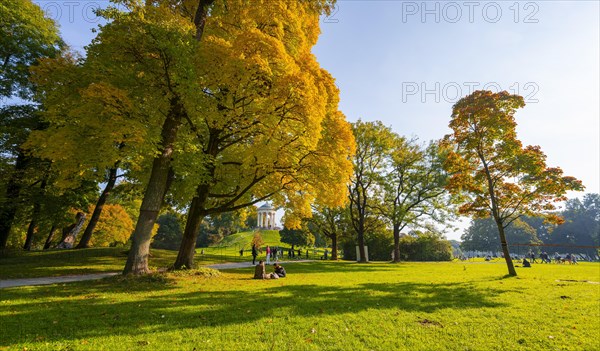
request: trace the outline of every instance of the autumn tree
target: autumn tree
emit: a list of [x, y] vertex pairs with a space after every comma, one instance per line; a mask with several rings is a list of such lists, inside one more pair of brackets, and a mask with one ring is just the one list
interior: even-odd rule
[[351, 169], [348, 157], [353, 149], [353, 140], [349, 125], [337, 108], [339, 97], [333, 79], [327, 72], [321, 69], [310, 51], [317, 41], [319, 14], [308, 2], [271, 1], [267, 7], [261, 7], [242, 2], [237, 6], [228, 6], [220, 2], [215, 3], [205, 30], [203, 48], [198, 56], [204, 64], [198, 67], [205, 88], [202, 97], [204, 114], [189, 114], [181, 134], [182, 152], [176, 154], [173, 164], [175, 174], [186, 174], [185, 178], [175, 177], [173, 192], [181, 195], [183, 204], [192, 193], [183, 240], [174, 268], [193, 267], [195, 243], [203, 218], [241, 209], [271, 197], [276, 204], [286, 207], [285, 224], [293, 228], [299, 224], [299, 218], [310, 215], [310, 203], [316, 199], [332, 205], [344, 202], [343, 191]]
[[524, 146], [517, 138], [514, 114], [518, 108], [522, 108], [525, 104], [522, 97], [504, 92], [477, 91], [459, 101], [453, 106], [452, 118], [449, 125], [453, 132], [444, 138], [454, 149], [447, 158], [446, 169], [452, 175], [447, 186], [450, 191], [463, 196], [460, 213], [472, 215], [476, 218], [492, 217], [497, 227], [502, 249], [510, 276], [517, 276], [512, 260], [504, 230], [513, 222], [524, 215], [545, 217], [547, 221], [561, 222], [561, 218], [549, 211], [555, 210], [555, 203], [566, 200], [565, 193], [570, 190], [580, 190], [584, 188], [581, 182], [573, 177], [565, 176], [559, 167], [547, 167], [545, 155], [538, 146]]
[[[127, 176], [138, 180], [145, 189], [130, 253], [123, 273], [142, 274], [148, 272], [148, 253], [151, 229], [172, 183], [174, 198], [183, 208], [192, 203], [177, 266], [191, 266], [198, 226], [204, 216], [238, 209], [279, 193], [279, 202], [306, 211], [309, 202], [318, 194], [335, 201], [335, 183], [344, 184], [345, 158], [351, 148], [352, 138], [343, 116], [337, 110], [337, 91], [331, 77], [319, 68], [310, 51], [318, 35], [318, 15], [328, 9], [329, 1], [316, 0], [297, 3], [266, 1], [261, 5], [244, 1], [190, 0], [176, 3], [157, 0], [143, 3], [122, 2], [126, 12], [110, 8], [101, 13], [110, 22], [103, 26], [87, 51], [85, 60], [75, 65], [63, 65], [68, 78], [74, 73], [81, 78], [73, 84], [62, 84], [58, 89], [74, 87], [74, 91], [65, 93], [74, 101], [83, 100], [81, 105], [72, 104], [66, 108], [55, 103], [58, 125], [74, 122], [88, 126], [94, 136], [86, 145], [99, 151], [95, 168], [101, 174], [117, 163], [127, 170]], [[333, 180], [311, 184], [318, 174]], [[93, 129], [94, 123], [111, 127]]]
[[262, 236], [259, 231], [255, 231], [253, 235], [253, 237], [250, 244], [252, 245], [250, 246], [255, 246], [257, 249], [258, 250], [264, 243]]
[[[118, 244], [124, 245], [129, 239], [134, 228], [133, 222], [123, 207], [117, 204], [106, 204], [98, 221], [96, 232], [94, 236], [90, 241], [90, 245], [94, 247], [103, 247], [114, 246]], [[89, 211], [93, 213], [93, 210]]]
[[380, 121], [372, 122], [364, 122], [360, 120], [353, 124], [353, 131], [356, 142], [356, 150], [353, 160], [353, 175], [348, 185], [349, 207], [351, 222], [356, 235], [359, 248], [360, 262], [366, 262], [365, 247], [365, 233], [374, 228], [369, 228], [369, 223], [377, 223], [377, 221], [371, 221], [369, 217], [378, 216], [376, 209], [380, 199], [382, 178], [387, 166], [387, 156], [392, 148], [395, 136], [391, 129], [383, 125]]
[[413, 141], [399, 136], [395, 136], [388, 158], [387, 170], [382, 178], [383, 198], [381, 205], [377, 207], [379, 211], [392, 225], [394, 238], [394, 262], [400, 262], [400, 234], [408, 224], [417, 229], [421, 225], [418, 221], [426, 217], [442, 224], [450, 213], [451, 205], [445, 187], [447, 180], [447, 176], [443, 166], [443, 160], [445, 156], [445, 149], [435, 142], [431, 142], [428, 146], [422, 146]]

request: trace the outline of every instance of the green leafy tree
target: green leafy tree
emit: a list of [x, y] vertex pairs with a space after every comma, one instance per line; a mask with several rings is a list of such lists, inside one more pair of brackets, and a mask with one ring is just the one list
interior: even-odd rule
[[159, 224], [159, 228], [151, 246], [154, 248], [174, 250], [178, 248], [182, 238], [183, 232], [180, 220], [175, 213], [166, 213], [158, 217], [157, 224]]
[[[28, 0], [7, 0], [0, 3], [0, 100], [16, 97], [29, 102], [25, 104], [1, 106], [0, 111], [0, 160], [3, 176], [0, 180], [3, 192], [0, 198], [0, 249], [5, 249], [18, 208], [26, 202], [21, 195], [22, 188], [32, 179], [30, 170], [34, 168], [38, 160], [34, 160], [24, 152], [22, 145], [31, 130], [42, 128], [38, 116], [38, 106], [30, 102], [32, 98], [32, 86], [29, 71], [30, 67], [36, 64], [40, 58], [54, 56], [59, 52], [62, 45], [55, 22], [45, 16], [39, 6]], [[35, 212], [40, 212], [38, 206]], [[41, 183], [40, 178], [35, 179]]]
[[279, 231], [279, 233], [281, 238], [281, 242], [286, 243], [292, 246], [292, 250], [296, 246], [305, 246], [305, 247], [314, 245], [315, 239], [314, 235], [306, 228], [302, 229], [291, 229], [285, 228]]
[[17, 96], [23, 99], [29, 99], [31, 92], [31, 84], [29, 80], [29, 68], [36, 63], [39, 58], [54, 56], [63, 44], [54, 21], [45, 16], [41, 8], [29, 0], [5, 0], [0, 5], [0, 97], [8, 97]]
[[422, 147], [417, 144], [402, 137], [396, 137], [389, 155], [388, 170], [385, 177], [381, 179], [384, 191], [383, 202], [379, 209], [380, 213], [392, 224], [394, 236], [394, 258], [395, 262], [400, 262], [400, 234], [406, 226], [419, 227], [419, 222], [423, 217], [427, 217], [439, 223], [444, 223], [452, 208], [445, 188], [447, 181], [447, 175], [443, 167], [445, 152], [438, 143], [431, 143], [426, 147]]
[[568, 190], [580, 190], [584, 188], [581, 182], [573, 177], [565, 176], [560, 168], [547, 167], [545, 155], [538, 146], [523, 146], [517, 138], [514, 115], [517, 109], [525, 105], [522, 96], [511, 95], [506, 92], [494, 93], [487, 91], [478, 91], [458, 101], [453, 108], [452, 119], [449, 125], [453, 132], [445, 137], [446, 141], [454, 148], [447, 159], [446, 168], [452, 176], [447, 187], [450, 191], [463, 196], [459, 212], [479, 218], [492, 217], [496, 224], [509, 275], [513, 276], [517, 275], [511, 258], [505, 233], [505, 229], [513, 222], [523, 216], [543, 216], [549, 221], [560, 222], [561, 218], [552, 212], [555, 202], [566, 200], [565, 195]]
[[373, 230], [378, 221], [373, 218], [378, 216], [376, 208], [379, 204], [381, 189], [382, 178], [387, 166], [387, 156], [392, 148], [395, 137], [390, 128], [384, 126], [380, 121], [372, 122], [363, 122], [359, 120], [353, 124], [353, 131], [356, 142], [356, 151], [353, 158], [353, 175], [348, 186], [349, 210], [352, 226], [356, 234], [360, 257], [360, 262], [366, 262], [365, 247], [365, 233]]
[[548, 237], [548, 243], [594, 246], [598, 246], [600, 238], [600, 194], [591, 193], [585, 195], [581, 200], [577, 198], [568, 200], [565, 205], [565, 209], [560, 215], [565, 218], [565, 222], [555, 227]]
[[315, 204], [313, 207], [312, 217], [306, 220], [309, 222], [308, 228], [316, 235], [317, 234], [326, 238], [331, 245], [331, 260], [337, 260], [340, 241], [344, 239], [352, 230], [349, 221], [349, 216], [348, 207], [342, 207], [332, 208]]

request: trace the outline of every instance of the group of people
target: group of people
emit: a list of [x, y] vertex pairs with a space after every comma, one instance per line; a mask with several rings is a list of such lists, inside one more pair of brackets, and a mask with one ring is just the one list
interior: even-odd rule
[[[282, 258], [284, 254], [283, 248], [277, 247], [271, 247], [267, 245], [265, 249], [266, 258], [265, 259], [267, 265], [271, 264], [271, 262], [278, 262], [280, 258]], [[287, 255], [289, 259], [301, 259], [304, 252], [307, 260], [309, 258], [309, 251], [308, 249], [304, 251], [301, 249], [294, 250], [292, 249], [288, 249]], [[262, 251], [255, 245], [252, 245], [251, 253], [252, 255], [252, 264], [255, 265], [257, 258]], [[325, 250], [324, 259], [327, 260], [329, 251]], [[243, 248], [239, 250], [240, 256], [243, 256], [244, 251]]]
[[[578, 264], [576, 255], [569, 253], [566, 254], [564, 258], [557, 252], [556, 252], [553, 258], [555, 263], [561, 263]], [[544, 251], [539, 256], [541, 263], [551, 263], [552, 261], [548, 253]], [[534, 251], [531, 251], [525, 256], [531, 260], [531, 263], [537, 263]]]
[[[271, 247], [267, 245], [265, 250], [266, 256], [266, 263], [267, 265], [271, 263], [271, 261], [276, 262], [278, 262], [280, 257], [283, 255], [283, 249], [275, 247]], [[255, 265], [256, 263], [256, 259], [260, 252], [259, 248], [258, 248], [253, 243], [252, 247], [251, 252], [253, 260], [252, 259], [252, 264]], [[240, 252], [240, 256], [243, 256], [243, 249], [241, 249]]]
[[285, 268], [277, 263], [274, 264], [274, 271], [271, 273], [266, 273], [266, 266], [264, 261], [260, 261], [255, 267], [254, 279], [277, 279], [286, 277], [286, 273]]

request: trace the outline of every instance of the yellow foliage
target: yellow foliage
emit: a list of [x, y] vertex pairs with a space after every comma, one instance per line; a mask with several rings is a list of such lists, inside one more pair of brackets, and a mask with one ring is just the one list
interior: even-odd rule
[[[123, 244], [128, 241], [134, 229], [134, 223], [121, 205], [106, 204], [103, 208], [102, 212], [91, 239], [90, 244], [95, 247], [105, 247], [112, 246], [116, 244]], [[154, 236], [157, 229], [155, 228], [153, 231]], [[93, 208], [89, 210], [92, 212]]]

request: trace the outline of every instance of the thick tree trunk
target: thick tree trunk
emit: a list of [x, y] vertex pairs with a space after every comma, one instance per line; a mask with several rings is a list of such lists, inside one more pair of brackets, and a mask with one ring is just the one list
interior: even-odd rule
[[140, 209], [140, 212], [132, 238], [132, 244], [124, 270], [122, 274], [135, 274], [137, 275], [149, 273], [148, 262], [151, 233], [160, 209], [164, 199], [170, 167], [173, 150], [178, 130], [181, 124], [181, 120], [183, 112], [183, 108], [177, 99], [173, 98], [171, 102], [171, 110], [164, 123], [162, 129], [161, 154], [154, 159], [150, 177]]
[[331, 237], [332, 243], [332, 247], [331, 260], [337, 261], [338, 259], [338, 246], [337, 233], [333, 233]]
[[57, 229], [55, 224], [53, 224], [51, 228], [48, 236], [46, 240], [44, 245], [43, 250], [46, 250], [50, 248], [51, 242], [53, 237], [56, 230]]
[[76, 247], [77, 249], [89, 247], [89, 243], [96, 225], [97, 225], [102, 212], [104, 206], [108, 198], [116, 183], [117, 177], [118, 164], [116, 164], [115, 167], [109, 170], [109, 174], [108, 181], [102, 193], [98, 199], [97, 203], [94, 209], [93, 213], [87, 226], [83, 234], [79, 243]]
[[398, 224], [394, 224], [393, 228], [394, 244], [394, 254], [393, 261], [397, 263], [400, 262], [400, 246], [399, 248], [400, 242], [400, 227]]
[[63, 234], [63, 238], [57, 246], [57, 248], [69, 249], [73, 247], [75, 243], [77, 235], [81, 230], [85, 221], [86, 214], [82, 212], [78, 212], [76, 217], [78, 221], [74, 225], [70, 226], [70, 229], [66, 235]]
[[496, 222], [499, 232], [499, 233], [502, 249], [507, 266], [508, 270], [510, 276], [517, 276], [517, 275], [509, 250], [504, 231], [504, 228], [501, 223]]
[[194, 267], [194, 259], [196, 242], [201, 223], [204, 217], [202, 213], [203, 207], [202, 199], [198, 196], [193, 198], [190, 208], [182, 240], [177, 258], [174, 264], [174, 269], [190, 269]]
[[0, 207], [0, 249], [6, 248], [8, 239], [16, 213], [18, 201], [21, 189], [21, 183], [23, 176], [23, 171], [27, 166], [29, 158], [28, 158], [20, 151], [16, 159], [15, 170], [7, 185], [6, 192], [6, 196], [4, 202]]

